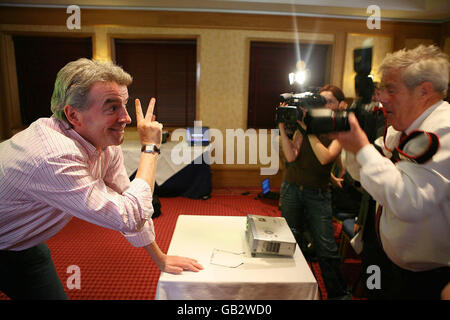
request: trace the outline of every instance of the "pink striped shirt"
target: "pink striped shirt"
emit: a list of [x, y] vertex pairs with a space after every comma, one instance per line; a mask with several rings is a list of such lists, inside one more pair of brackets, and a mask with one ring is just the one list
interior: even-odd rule
[[142, 179], [129, 180], [123, 162], [123, 155], [120, 146], [110, 146], [100, 152], [64, 122], [53, 117], [38, 119], [26, 129], [0, 144], [0, 250], [23, 250], [44, 242], [61, 230], [73, 216], [107, 228], [120, 231], [133, 246], [140, 247], [150, 244], [155, 240], [154, 226], [151, 217], [153, 213], [152, 194], [149, 185]]

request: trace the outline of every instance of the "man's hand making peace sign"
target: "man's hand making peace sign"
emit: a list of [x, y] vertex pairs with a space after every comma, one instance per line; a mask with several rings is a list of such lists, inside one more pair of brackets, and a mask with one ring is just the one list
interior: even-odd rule
[[155, 98], [152, 98], [149, 103], [148, 109], [144, 118], [140, 100], [136, 98], [135, 102], [137, 122], [137, 129], [140, 137], [141, 145], [151, 144], [155, 144], [159, 147], [161, 143], [162, 139], [162, 126], [159, 122], [155, 121], [155, 117], [153, 113], [156, 100]]

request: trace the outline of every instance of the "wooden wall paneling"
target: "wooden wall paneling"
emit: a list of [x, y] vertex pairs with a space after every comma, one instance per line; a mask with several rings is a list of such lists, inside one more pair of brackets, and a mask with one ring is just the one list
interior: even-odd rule
[[214, 188], [228, 187], [232, 186], [239, 187], [243, 186], [256, 187], [260, 187], [263, 180], [269, 177], [271, 187], [277, 188], [281, 187], [284, 172], [281, 170], [275, 175], [269, 176], [261, 175], [259, 169], [239, 169], [228, 167], [230, 168], [220, 168], [212, 166], [211, 168], [212, 178], [212, 184]]
[[[297, 16], [295, 17], [272, 15], [242, 14], [205, 12], [187, 12], [139, 10], [117, 10], [83, 9], [81, 22], [82, 26], [98, 26], [102, 25], [140, 27], [167, 27], [190, 28], [233, 29], [249, 30], [294, 31], [292, 19], [296, 20], [298, 31], [303, 32], [337, 32], [342, 31], [347, 32], [376, 34], [391, 33], [405, 34], [414, 33], [421, 36], [432, 35], [439, 35], [440, 23], [423, 23], [392, 21], [382, 21], [380, 30], [368, 30], [365, 19], [346, 19]], [[37, 8], [15, 7], [2, 7], [0, 11], [0, 20], [4, 24], [43, 25], [56, 25], [65, 26], [68, 15], [64, 8]]]
[[347, 38], [345, 32], [340, 31], [335, 33], [335, 40], [331, 50], [332, 53], [330, 69], [331, 74], [330, 75], [330, 83], [342, 89], [343, 85], [344, 70], [345, 60], [345, 50]]
[[1, 71], [2, 79], [1, 79], [3, 90], [5, 94], [3, 98], [4, 104], [4, 119], [3, 121], [5, 138], [8, 138], [24, 128], [21, 117], [18, 86], [16, 66], [14, 50], [14, 46], [11, 35], [4, 33], [0, 33], [1, 49], [0, 60], [1, 58]]

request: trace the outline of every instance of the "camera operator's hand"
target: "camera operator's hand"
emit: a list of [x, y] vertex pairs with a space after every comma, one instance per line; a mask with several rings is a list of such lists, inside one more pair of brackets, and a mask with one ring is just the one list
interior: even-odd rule
[[344, 149], [355, 154], [357, 154], [359, 150], [370, 143], [365, 132], [361, 128], [357, 119], [355, 115], [351, 112], [348, 117], [349, 125], [350, 123], [350, 130], [348, 131], [336, 132], [331, 134], [332, 138], [338, 140]]
[[297, 120], [298, 124], [306, 131], [307, 127], [305, 123], [305, 119], [307, 111], [304, 107], [299, 107], [302, 111], [302, 120]]
[[338, 110], [343, 111], [341, 110], [346, 110], [348, 106], [347, 102], [344, 101], [346, 100], [342, 100], [339, 104], [338, 106]]
[[135, 100], [136, 113], [137, 123], [137, 129], [139, 134], [141, 145], [149, 144], [155, 144], [160, 147], [162, 140], [162, 124], [156, 121], [153, 113], [156, 100], [154, 97], [150, 101], [146, 114], [144, 118], [140, 100], [138, 99]]
[[304, 122], [304, 121], [297, 120], [297, 122], [301, 127], [302, 129], [306, 131], [307, 127], [305, 123]]

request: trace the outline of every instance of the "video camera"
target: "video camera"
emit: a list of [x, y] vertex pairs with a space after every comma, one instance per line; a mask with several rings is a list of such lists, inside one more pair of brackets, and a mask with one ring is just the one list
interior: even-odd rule
[[380, 135], [380, 131], [384, 129], [384, 115], [382, 111], [377, 109], [378, 103], [372, 103], [372, 98], [374, 91], [374, 85], [372, 80], [369, 76], [371, 70], [372, 58], [372, 48], [354, 49], [354, 69], [356, 73], [355, 82], [355, 89], [357, 96], [354, 102], [347, 110], [341, 111], [335, 111], [324, 107], [327, 101], [319, 94], [312, 92], [306, 92], [295, 94], [280, 94], [280, 102], [288, 105], [277, 107], [275, 123], [284, 123], [288, 136], [292, 136], [298, 126], [297, 120], [304, 120], [307, 127], [307, 134], [320, 134], [338, 131], [345, 131], [350, 130], [348, 119], [349, 112], [353, 112], [356, 116], [362, 128], [366, 133], [371, 143]]
[[348, 115], [347, 111], [334, 111], [324, 107], [327, 103], [325, 98], [318, 93], [308, 92], [310, 91], [297, 94], [290, 94], [286, 93], [280, 95], [280, 101], [288, 106], [278, 106], [276, 116], [276, 123], [286, 123], [284, 124], [289, 137], [298, 127], [297, 120], [304, 121], [307, 126], [307, 133], [318, 134], [336, 131], [349, 130], [348, 119]]
[[292, 93], [285, 93], [280, 95], [280, 103], [281, 103], [287, 106], [281, 106], [277, 108], [275, 123], [285, 123], [285, 127], [289, 137], [290, 136], [293, 135], [298, 125], [297, 120], [302, 121], [306, 115], [303, 110], [306, 110], [306, 113], [313, 108], [322, 107], [326, 104], [326, 99], [319, 94], [311, 92], [305, 92], [296, 94]]

